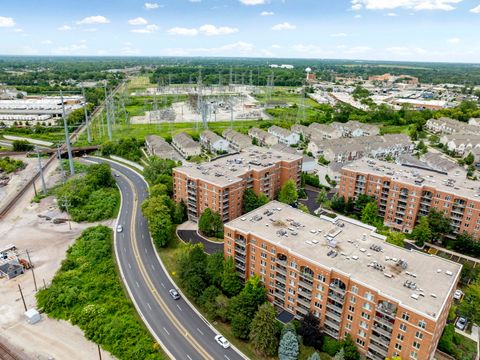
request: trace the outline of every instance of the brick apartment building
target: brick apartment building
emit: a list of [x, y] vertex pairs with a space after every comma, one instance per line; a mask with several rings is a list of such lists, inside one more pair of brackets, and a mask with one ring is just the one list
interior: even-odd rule
[[454, 292], [460, 275], [461, 265], [438, 257], [415, 251], [411, 251], [385, 242], [385, 237], [376, 233], [375, 228], [352, 219], [340, 216], [334, 218], [313, 216], [276, 201], [274, 201], [226, 224], [224, 230], [225, 236], [224, 255], [233, 257], [237, 271], [244, 280], [255, 274], [260, 276], [268, 292], [268, 299], [277, 307], [298, 318], [305, 316], [309, 311], [319, 318], [323, 331], [334, 338], [341, 339], [350, 334], [363, 354], [369, 359], [382, 360], [386, 357], [399, 356], [403, 359], [432, 359], [447, 319]]
[[243, 194], [246, 188], [251, 188], [256, 194], [263, 193], [273, 200], [277, 196], [281, 187], [287, 180], [292, 179], [300, 186], [302, 163], [302, 155], [291, 154], [255, 146], [251, 146], [238, 153], [222, 157], [209, 163], [184, 165], [173, 169], [173, 177], [174, 199], [177, 202], [183, 201], [186, 205], [189, 219], [196, 220], [207, 207], [221, 214], [224, 221], [234, 219], [242, 214], [243, 202]]
[[360, 194], [374, 196], [377, 200], [379, 215], [383, 217], [385, 225], [403, 232], [411, 232], [420, 216], [427, 215], [432, 208], [443, 212], [449, 219], [454, 234], [467, 232], [478, 238], [480, 234], [480, 189], [477, 182], [468, 180], [463, 172], [449, 174], [440, 172], [364, 158], [353, 162], [342, 168], [338, 194], [346, 199], [356, 197]]

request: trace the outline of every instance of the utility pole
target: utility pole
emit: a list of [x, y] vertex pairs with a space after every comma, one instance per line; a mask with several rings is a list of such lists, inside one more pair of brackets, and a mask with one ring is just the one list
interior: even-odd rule
[[100, 346], [101, 345], [97, 344], [98, 353], [99, 357], [99, 360], [102, 360], [101, 349], [100, 351]]
[[84, 98], [85, 102], [84, 109], [85, 118], [87, 133], [87, 140], [90, 145], [91, 141], [91, 137], [89, 123], [88, 115], [87, 104], [84, 87], [82, 85], [82, 94]]
[[32, 273], [34, 284], [35, 289], [36, 293], [38, 291], [37, 286], [36, 280], [34, 272], [34, 267], [30, 257], [29, 252], [27, 249], [26, 252]]
[[20, 284], [18, 284], [18, 288], [21, 296], [25, 311], [27, 311], [27, 308], [25, 300], [23, 294]]
[[112, 141], [112, 137], [111, 120], [111, 114], [110, 97], [107, 92], [107, 86], [105, 83], [105, 109], [106, 113], [107, 125], [109, 140]]
[[63, 95], [62, 91], [60, 91], [60, 95], [62, 104], [62, 118], [63, 116], [65, 134], [67, 149], [69, 161], [70, 170], [70, 174], [73, 176], [75, 173], [73, 161], [71, 145], [68, 130], [67, 118], [66, 117]]
[[44, 195], [47, 195], [47, 189], [44, 177], [42, 164], [41, 161], [40, 155], [38, 147], [37, 146], [36, 151], [39, 165], [39, 169], [42, 185], [42, 187]]
[[60, 147], [58, 147], [57, 150], [57, 155], [61, 172], [62, 181], [64, 184], [65, 180], [65, 172], [63, 168], [63, 165], [60, 151]]
[[63, 197], [62, 199], [62, 203], [66, 210], [67, 214], [67, 218], [69, 226], [69, 229], [72, 230], [71, 224], [70, 217], [68, 213], [69, 202], [66, 197]]

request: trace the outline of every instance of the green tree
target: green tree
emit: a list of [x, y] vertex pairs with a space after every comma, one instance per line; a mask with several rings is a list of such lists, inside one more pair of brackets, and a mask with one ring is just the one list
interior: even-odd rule
[[260, 353], [267, 356], [273, 356], [277, 353], [278, 344], [276, 320], [276, 314], [273, 306], [268, 303], [263, 303], [258, 309], [254, 317], [250, 326], [250, 331], [249, 338], [254, 348]]
[[184, 286], [185, 290], [197, 300], [202, 295], [203, 291], [208, 285], [209, 279], [206, 271], [207, 265], [207, 255], [205, 254], [203, 244], [198, 244], [192, 245], [190, 244], [183, 248], [178, 258], [178, 274], [182, 285]]
[[427, 216], [429, 225], [432, 232], [432, 239], [434, 240], [441, 239], [445, 235], [451, 233], [451, 228], [449, 220], [444, 216], [444, 212], [440, 212], [432, 208]]
[[345, 352], [343, 346], [339, 351], [333, 358], [333, 360], [345, 360]]
[[350, 334], [347, 334], [342, 342], [342, 347], [344, 351], [345, 360], [360, 360], [360, 354], [357, 347]]
[[345, 210], [346, 203], [344, 198], [342, 196], [338, 196], [337, 194], [333, 196], [331, 202], [331, 206], [332, 210], [337, 211], [335, 212], [343, 213]]
[[465, 155], [464, 162], [467, 165], [472, 165], [475, 159], [473, 154], [470, 151], [466, 157]]
[[209, 317], [214, 318], [215, 318], [217, 309], [216, 306], [216, 299], [220, 294], [221, 296], [221, 291], [216, 287], [213, 285], [211, 285], [205, 289], [198, 299], [198, 302], [206, 312]]
[[222, 294], [215, 299], [216, 315], [221, 321], [226, 322], [228, 318], [229, 304], [229, 298]]
[[242, 313], [238, 313], [232, 316], [231, 323], [232, 331], [235, 337], [246, 340], [249, 338], [250, 328], [251, 322], [252, 320]]
[[472, 321], [472, 322], [477, 324], [480, 323], [480, 306], [477, 304], [480, 304], [480, 281], [477, 281], [471, 284], [467, 287], [465, 291], [465, 295], [463, 300], [460, 304], [458, 308], [459, 308], [460, 313]]
[[369, 204], [373, 202], [375, 203], [376, 201], [374, 197], [364, 194], [359, 194], [355, 202], [355, 209], [356, 209], [361, 213], [365, 207]]
[[303, 344], [307, 346], [311, 346], [318, 350], [321, 349], [322, 343], [322, 335], [320, 327], [319, 319], [310, 312], [300, 321], [299, 335], [301, 335], [303, 339]]
[[279, 201], [287, 204], [292, 205], [297, 201], [298, 197], [298, 195], [295, 182], [294, 181], [290, 179], [282, 186], [278, 196]]
[[404, 247], [405, 239], [405, 234], [401, 232], [393, 231], [390, 230], [387, 235], [386, 241], [394, 245], [401, 246], [399, 247]]
[[24, 140], [15, 140], [12, 142], [13, 150], [13, 151], [18, 152], [31, 151], [34, 149], [34, 145], [30, 144], [28, 141]]
[[412, 237], [415, 241], [416, 245], [420, 246], [420, 247], [424, 245], [426, 241], [427, 242], [428, 242], [432, 240], [432, 232], [430, 228], [429, 220], [426, 216], [422, 216], [419, 221], [419, 222], [414, 228], [412, 232]]
[[211, 284], [215, 285], [215, 286], [219, 287], [221, 286], [224, 274], [224, 261], [225, 263], [223, 252], [215, 252], [207, 257], [207, 261], [206, 272], [209, 278]]
[[218, 238], [223, 238], [223, 223], [220, 214], [214, 212], [208, 207], [201, 215], [199, 219], [198, 226], [200, 231], [207, 236], [214, 236]]
[[112, 175], [110, 167], [106, 162], [101, 164], [93, 164], [87, 167], [86, 177], [85, 180], [95, 189], [103, 187], [114, 187], [116, 183]]
[[149, 224], [149, 229], [156, 246], [163, 247], [168, 243], [172, 236], [173, 228], [173, 224], [170, 216], [171, 208], [166, 205], [164, 196], [157, 197], [149, 197], [142, 205], [142, 211]]
[[320, 206], [318, 207], [322, 207], [324, 203], [328, 200], [327, 193], [325, 189], [321, 189], [318, 193], [315, 199], [315, 202]]
[[280, 338], [281, 336], [282, 338], [284, 334], [289, 331], [293, 332], [296, 336], [297, 335], [297, 331], [295, 325], [294, 326], [293, 322], [289, 322], [285, 324], [281, 330]]
[[223, 268], [223, 274], [221, 280], [221, 286], [225, 294], [231, 297], [239, 294], [243, 287], [240, 279], [235, 268], [235, 265], [232, 257], [228, 257], [225, 261]]
[[367, 224], [374, 225], [378, 224], [377, 205], [373, 202], [369, 202], [364, 208], [361, 213], [361, 221]]
[[153, 156], [148, 161], [148, 165], [144, 169], [143, 173], [145, 178], [149, 183], [153, 184], [157, 184], [162, 183], [167, 185], [168, 180], [169, 178], [171, 183], [172, 169], [180, 164], [170, 159], [163, 159]]
[[278, 352], [279, 360], [295, 360], [298, 358], [299, 350], [299, 346], [297, 338], [295, 334], [289, 331], [282, 336], [279, 345]]
[[305, 213], [310, 214], [310, 211], [307, 206], [301, 203], [299, 204], [298, 205], [298, 209], [304, 212]]
[[267, 196], [265, 194], [261, 193], [257, 196], [252, 189], [247, 189], [244, 191], [243, 200], [243, 212], [246, 213], [251, 211], [266, 204], [269, 200]]

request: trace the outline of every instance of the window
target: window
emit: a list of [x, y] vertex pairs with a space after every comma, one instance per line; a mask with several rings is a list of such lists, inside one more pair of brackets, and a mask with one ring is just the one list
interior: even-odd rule
[[422, 333], [418, 331], [417, 331], [415, 335], [415, 337], [421, 340], [422, 338], [423, 340], [423, 333]]
[[350, 299], [350, 301], [353, 305], [354, 304], [356, 303], [356, 299], [353, 295]]
[[395, 349], [399, 350], [400, 352], [402, 348], [401, 344], [397, 343], [395, 345]]
[[422, 320], [420, 322], [419, 320], [418, 326], [423, 329], [427, 328], [426, 327], [426, 322]]
[[356, 340], [357, 344], [358, 344], [363, 347], [364, 345], [365, 347], [365, 341], [358, 338]]
[[415, 341], [413, 343], [413, 347], [417, 349], [420, 349], [421, 344], [419, 342]]
[[364, 330], [359, 330], [358, 333], [358, 335], [364, 338], [365, 338], [367, 334], [366, 333]]
[[347, 315], [347, 320], [349, 321], [353, 321], [353, 316], [350, 314]]
[[324, 291], [324, 287], [322, 285], [318, 284], [317, 285], [317, 290], [321, 291], [322, 293]]
[[407, 326], [404, 324], [400, 324], [400, 330], [404, 331], [405, 333], [407, 330]]
[[293, 303], [294, 301], [294, 299], [292, 297], [288, 296], [288, 301]]
[[413, 359], [417, 359], [418, 357], [418, 353], [416, 351], [412, 351], [410, 354], [410, 358]]
[[370, 320], [370, 315], [368, 313], [362, 312], [361, 316], [363, 316], [361, 317], [367, 320]]
[[397, 340], [402, 341], [404, 340], [404, 335], [399, 333], [398, 335], [397, 333]]
[[351, 292], [355, 294], [358, 294], [358, 287], [356, 286], [352, 286], [351, 288]]
[[355, 307], [351, 305], [349, 307], [349, 311], [352, 312], [356, 311], [355, 310]]
[[406, 321], [410, 320], [409, 319], [409, 314], [404, 312], [402, 315], [402, 319]]
[[289, 288], [288, 291], [289, 293], [295, 295], [295, 291], [293, 289]]
[[350, 323], [346, 323], [345, 326], [345, 327], [347, 330], [351, 330], [351, 324]]
[[360, 327], [361, 327], [368, 330], [368, 326], [367, 322], [363, 321], [360, 322]]
[[317, 279], [322, 282], [325, 282], [326, 279], [324, 275], [320, 274], [317, 276]]
[[366, 303], [366, 301], [363, 305], [363, 308], [368, 311], [370, 311], [372, 307], [370, 303]]

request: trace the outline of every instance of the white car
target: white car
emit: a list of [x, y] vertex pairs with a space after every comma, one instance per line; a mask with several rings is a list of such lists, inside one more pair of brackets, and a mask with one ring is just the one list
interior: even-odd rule
[[120, 232], [119, 233], [123, 231], [123, 229], [122, 225], [118, 225], [116, 230], [118, 231], [116, 232]]
[[464, 330], [467, 324], [467, 319], [462, 317], [460, 317], [457, 321], [455, 326], [459, 329], [462, 330]]
[[462, 298], [463, 294], [464, 293], [460, 290], [456, 290], [453, 297], [456, 300], [460, 300]]
[[170, 289], [169, 292], [173, 299], [176, 300], [180, 299], [180, 296], [176, 289]]
[[221, 335], [216, 335], [215, 337], [215, 341], [221, 346], [225, 349], [226, 349], [230, 347], [230, 343]]

